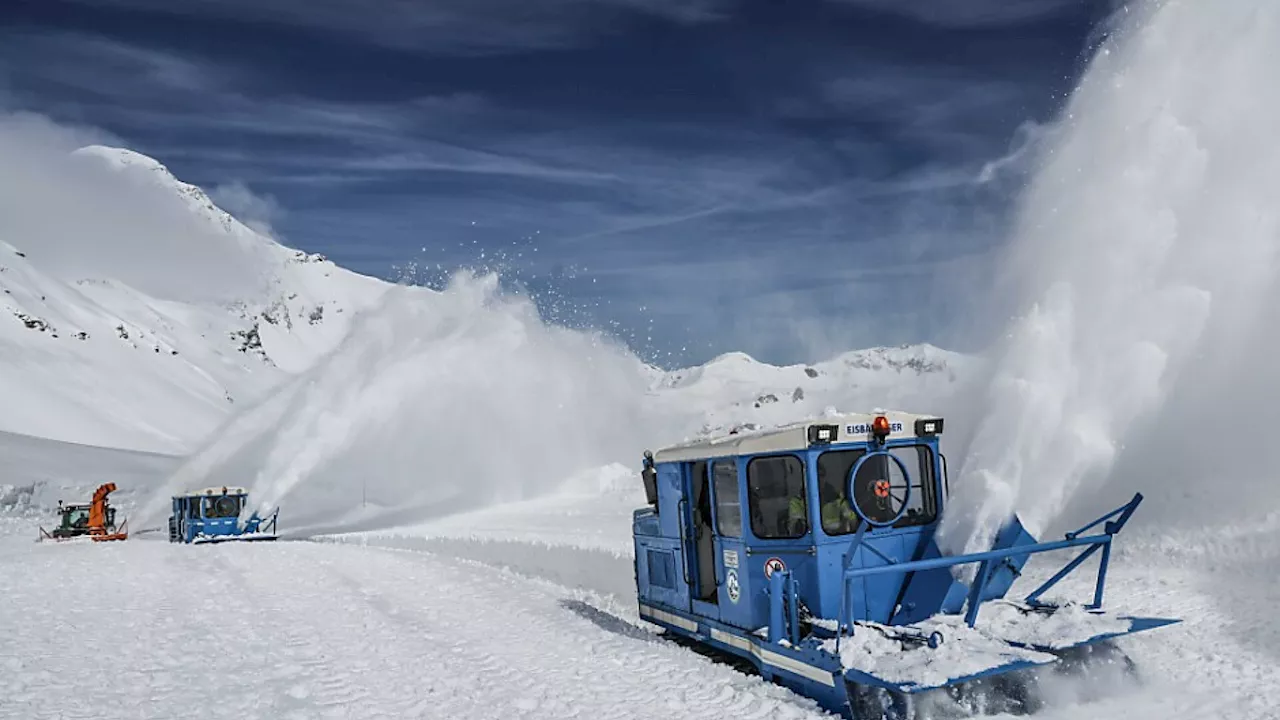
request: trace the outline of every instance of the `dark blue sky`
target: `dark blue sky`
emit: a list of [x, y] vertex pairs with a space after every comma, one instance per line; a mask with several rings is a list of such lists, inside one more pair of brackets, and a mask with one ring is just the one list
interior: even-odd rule
[[1025, 167], [1023, 150], [1059, 107], [1085, 62], [1092, 32], [1110, 6], [1106, 0], [814, 0], [792, 3], [721, 0], [272, 0], [8, 0], [0, 11], [0, 105], [106, 130], [213, 193], [229, 209], [269, 223], [282, 240], [364, 272], [391, 278], [409, 262], [431, 269], [502, 262], [561, 320], [609, 329], [661, 364], [697, 362], [736, 349], [772, 362], [796, 362], [873, 344], [927, 341], [967, 350], [976, 340], [957, 332], [1000, 240]]

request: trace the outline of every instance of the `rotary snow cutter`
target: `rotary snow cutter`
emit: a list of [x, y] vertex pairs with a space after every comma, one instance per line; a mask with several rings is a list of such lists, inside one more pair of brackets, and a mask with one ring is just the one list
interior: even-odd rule
[[198, 544], [228, 542], [269, 541], [277, 539], [276, 524], [279, 507], [265, 518], [260, 517], [256, 511], [241, 525], [240, 515], [247, 503], [249, 493], [243, 487], [210, 488], [172, 497], [172, 508], [168, 523], [169, 541], [190, 544]]
[[[938, 450], [944, 419], [901, 413], [849, 414], [750, 434], [736, 434], [645, 453], [642, 476], [649, 506], [634, 512], [633, 529], [639, 614], [685, 644], [749, 664], [766, 677], [818, 702], [824, 708], [855, 720], [902, 718], [984, 711], [1028, 712], [1037, 708], [1037, 680], [1099, 661], [1133, 667], [1112, 642], [1115, 638], [1176, 623], [1176, 619], [1116, 616], [1101, 611], [1111, 543], [1141, 502], [1142, 495], [1060, 540], [1037, 542], [1015, 516], [1002, 528], [988, 552], [946, 556], [934, 538], [948, 492], [945, 458]], [[1082, 552], [1019, 602], [1004, 599], [1031, 555], [1075, 548]], [[1044, 594], [1096, 553], [1101, 557], [1088, 601], [1046, 601]]]
[[116, 510], [108, 502], [108, 495], [118, 488], [113, 482], [100, 485], [95, 491], [89, 504], [63, 504], [60, 500], [57, 511], [62, 521], [50, 532], [39, 526], [39, 541], [49, 540], [60, 542], [84, 538], [96, 542], [124, 540], [128, 538], [127, 520], [118, 527], [115, 522]]

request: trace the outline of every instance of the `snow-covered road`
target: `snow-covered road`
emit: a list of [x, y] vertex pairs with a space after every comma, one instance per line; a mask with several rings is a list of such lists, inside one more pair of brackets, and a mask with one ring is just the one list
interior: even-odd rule
[[689, 718], [710, 716], [792, 718], [820, 716], [805, 699], [679, 648], [618, 617], [606, 601], [506, 571], [424, 553], [303, 542], [194, 548], [144, 540], [106, 545], [41, 545], [11, 538], [0, 546], [0, 575], [7, 579], [0, 628], [6, 651], [0, 655], [0, 716], [7, 718], [176, 718], [196, 713], [205, 718]]
[[[188, 547], [143, 537], [112, 544], [38, 544], [14, 535], [0, 540], [0, 577], [5, 577], [5, 604], [0, 616], [0, 718], [175, 718], [198, 712], [205, 718], [775, 718], [827, 717], [803, 698], [659, 639], [638, 621], [628, 599], [539, 577], [556, 551], [550, 547], [531, 574], [520, 570], [519, 556], [504, 568], [447, 554], [326, 542]], [[1140, 544], [1147, 561], [1117, 556], [1110, 596], [1127, 610], [1159, 614], [1173, 608], [1187, 623], [1127, 640], [1124, 646], [1141, 665], [1148, 684], [1103, 701], [1095, 697], [1096, 688], [1073, 683], [1041, 718], [1280, 718], [1280, 674], [1273, 651], [1226, 625], [1227, 595], [1205, 584], [1203, 573], [1171, 555], [1161, 563], [1153, 546]], [[1243, 620], [1258, 621], [1267, 610], [1243, 594], [1234, 603]], [[600, 573], [627, 571], [622, 562]], [[1222, 581], [1239, 579], [1228, 567]]]

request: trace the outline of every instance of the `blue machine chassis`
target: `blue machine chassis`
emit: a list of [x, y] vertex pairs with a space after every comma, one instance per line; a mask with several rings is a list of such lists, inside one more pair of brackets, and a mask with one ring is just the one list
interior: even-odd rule
[[[794, 582], [786, 569], [773, 573], [769, 583], [770, 621], [763, 636], [676, 608], [650, 601], [638, 603], [641, 618], [687, 640], [742, 658], [757, 668], [761, 675], [816, 701], [823, 709], [856, 719], [854, 708], [859, 688], [881, 688], [897, 693], [910, 694], [963, 684], [1053, 664], [1059, 658], [1081, 648], [1120, 637], [1181, 622], [1176, 619], [1116, 616], [1130, 623], [1126, 631], [1100, 633], [1074, 643], [1054, 648], [1006, 640], [1010, 647], [1032, 650], [1054, 656], [1052, 660], [1041, 662], [1023, 660], [1001, 664], [976, 673], [948, 678], [945, 682], [929, 685], [891, 682], [854, 668], [845, 669], [838, 654], [839, 640], [861, 626], [863, 632], [873, 632], [868, 623], [850, 622], [847, 605], [843, 604], [838, 632], [814, 626], [810, 635], [801, 639]], [[1121, 530], [1143, 499], [1139, 492], [1131, 501], [1059, 540], [1048, 542], [1020, 542], [1011, 535], [1008, 546], [985, 552], [844, 570], [845, 581], [882, 572], [925, 571], [972, 563], [980, 564], [965, 601], [964, 623], [973, 628], [997, 569], [1015, 562], [1018, 569], [1030, 555], [1070, 548], [1085, 549], [1024, 600], [1032, 610], [1051, 611], [1057, 608], [1038, 599], [1100, 549], [1101, 553], [1091, 611], [1100, 613], [1113, 536]], [[824, 640], [837, 639], [837, 651], [834, 655], [820, 647]], [[888, 627], [910, 639], [910, 625]], [[1083, 533], [1105, 522], [1103, 533], [1088, 536]], [[1018, 535], [1029, 539], [1018, 526]], [[862, 542], [860, 532], [853, 543]], [[1008, 588], [999, 587], [997, 597]]]

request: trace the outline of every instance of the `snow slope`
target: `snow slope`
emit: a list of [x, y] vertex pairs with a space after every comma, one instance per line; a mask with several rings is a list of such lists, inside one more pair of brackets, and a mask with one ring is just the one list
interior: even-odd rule
[[36, 539], [39, 524], [47, 528], [59, 521], [54, 511], [60, 499], [66, 502], [87, 502], [96, 488], [103, 483], [114, 482], [118, 488], [109, 498], [119, 510], [121, 520], [133, 514], [140, 500], [147, 499], [182, 459], [171, 456], [68, 443], [0, 431], [0, 535], [15, 533], [27, 539]]
[[[215, 206], [202, 190], [178, 180], [155, 160], [121, 148], [87, 146], [64, 155], [14, 153], [17, 162], [0, 171], [0, 396], [0, 429], [72, 442], [172, 453], [188, 452], [236, 410], [312, 364], [345, 337], [354, 316], [379, 298], [390, 285], [337, 267], [323, 257], [292, 250], [253, 230]], [[0, 149], [14, 141], [0, 122]]]

